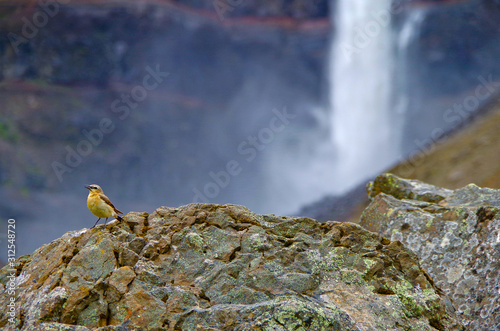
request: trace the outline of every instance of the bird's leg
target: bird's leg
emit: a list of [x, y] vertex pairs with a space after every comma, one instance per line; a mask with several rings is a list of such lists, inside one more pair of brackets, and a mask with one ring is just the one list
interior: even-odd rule
[[105, 219], [105, 224], [103, 225], [106, 225], [107, 221], [108, 218]]
[[96, 222], [91, 228], [94, 228], [101, 218], [98, 218], [98, 220]]

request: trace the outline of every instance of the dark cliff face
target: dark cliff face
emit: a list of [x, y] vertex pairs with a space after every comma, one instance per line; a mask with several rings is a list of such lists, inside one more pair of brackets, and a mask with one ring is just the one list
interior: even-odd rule
[[[135, 145], [143, 146], [142, 155], [150, 146], [181, 162], [188, 157], [201, 158], [195, 162], [212, 168], [220, 161], [202, 157], [205, 149], [191, 146], [199, 144], [209, 132], [202, 132], [201, 124], [218, 121], [229, 112], [238, 118], [238, 113], [252, 112], [251, 107], [259, 103], [269, 109], [308, 100], [318, 102], [324, 78], [323, 70], [328, 42], [329, 22], [323, 17], [310, 22], [282, 16], [262, 21], [265, 15], [234, 19], [181, 2], [168, 2], [164, 4], [122, 5], [79, 3], [72, 5], [58, 5], [52, 9], [53, 16], [43, 27], [32, 26], [47, 8], [37, 5], [2, 7], [12, 16], [3, 23], [9, 32], [2, 35], [2, 66], [5, 139], [8, 146], [20, 138], [27, 145], [46, 142], [37, 149], [51, 149], [50, 163], [33, 156], [33, 167], [40, 169], [44, 176], [12, 176], [17, 168], [3, 164], [4, 182], [10, 176], [13, 187], [56, 188], [60, 186], [57, 174], [49, 167], [54, 160], [68, 166], [66, 145], [75, 150], [79, 140], [87, 138], [81, 131], [97, 128], [102, 117], [110, 118], [116, 125], [115, 131], [105, 137], [103, 144], [118, 151], [102, 151], [107, 160], [115, 163], [115, 170], [119, 172], [133, 168], [138, 156], [134, 155]], [[140, 89], [152, 69], [160, 75], [143, 101], [143, 89], [132, 91], [138, 84]], [[77, 171], [63, 173], [64, 183], [82, 180]], [[184, 155], [175, 155], [166, 144], [185, 147]], [[90, 161], [86, 165], [90, 173], [99, 172]], [[99, 157], [92, 152], [87, 159], [100, 162]], [[128, 153], [120, 151], [120, 145], [129, 145]], [[29, 84], [12, 84], [20, 80]], [[235, 133], [228, 128], [228, 135]]]
[[[92, 182], [100, 183], [118, 205], [133, 207], [133, 201], [140, 201], [139, 209], [149, 209], [163, 201], [175, 205], [195, 201], [196, 193], [215, 181], [210, 175], [226, 171], [229, 159], [246, 166], [241, 176], [230, 178], [232, 184], [219, 186], [218, 200], [230, 202], [239, 199], [254, 199], [254, 207], [263, 196], [257, 193], [264, 179], [259, 176], [262, 158], [254, 157], [264, 145], [251, 146], [246, 137], [256, 135], [276, 117], [274, 109], [296, 114], [298, 119], [294, 125], [304, 128], [315, 124], [304, 105], [321, 103], [330, 28], [324, 1], [300, 11], [288, 4], [274, 10], [271, 4], [249, 2], [223, 13], [217, 12], [210, 1], [205, 9], [199, 2], [177, 2], [126, 4], [55, 2], [48, 7], [36, 2], [4, 3], [0, 9], [4, 14], [0, 36], [1, 78], [0, 159], [1, 215], [37, 221], [41, 210], [66, 213], [68, 231], [89, 214], [81, 200], [86, 197], [77, 188]], [[26, 253], [34, 248], [30, 242], [25, 242]], [[245, 190], [237, 196], [236, 188], [245, 186]], [[61, 202], [67, 211], [60, 211]], [[40, 233], [51, 231], [44, 227]], [[237, 148], [245, 142], [241, 152]]]
[[[221, 66], [216, 62], [232, 56], [233, 62], [227, 66], [237, 66], [243, 59], [263, 53], [265, 47], [270, 54], [279, 55], [279, 48], [285, 48], [292, 52], [302, 52], [304, 57], [310, 60], [322, 58], [317, 52], [325, 49], [325, 44], [316, 39], [324, 40], [328, 32], [328, 22], [324, 8], [325, 4], [317, 3], [314, 8], [317, 15], [306, 15], [298, 19], [288, 15], [285, 7], [273, 14], [260, 13], [257, 9], [249, 10], [249, 14], [231, 15], [244, 6], [238, 6], [224, 14], [216, 11], [211, 2], [207, 2], [210, 8], [202, 8], [181, 2], [147, 3], [141, 4], [79, 3], [69, 4], [55, 1], [46, 6], [38, 3], [8, 3], [1, 8], [7, 18], [1, 23], [5, 29], [1, 39], [3, 65], [2, 79], [39, 79], [52, 84], [78, 85], [87, 84], [106, 86], [112, 82], [135, 83], [139, 77], [136, 68], [149, 61], [161, 59], [162, 63], [176, 63], [180, 73], [188, 73], [190, 68], [199, 75], [207, 74], [208, 67]], [[221, 72], [214, 80], [223, 84], [219, 89], [235, 89], [239, 83], [226, 72]], [[186, 84], [175, 87], [189, 96], [197, 92], [196, 85]], [[214, 96], [211, 90], [203, 98], [220, 97], [220, 92]], [[277, 65], [293, 65], [286, 61]], [[292, 44], [287, 38], [295, 39]], [[250, 47], [254, 42], [258, 47]]]
[[328, 9], [331, 1], [326, 0], [293, 0], [289, 1], [273, 0], [264, 1], [260, 0], [253, 0], [249, 1], [237, 0], [230, 1], [220, 0], [213, 1], [193, 0], [173, 0], [177, 4], [187, 6], [194, 9], [203, 10], [210, 12], [214, 12], [219, 16], [223, 15], [227, 18], [239, 18], [243, 17], [262, 18], [286, 17], [297, 19], [325, 18], [328, 14]]

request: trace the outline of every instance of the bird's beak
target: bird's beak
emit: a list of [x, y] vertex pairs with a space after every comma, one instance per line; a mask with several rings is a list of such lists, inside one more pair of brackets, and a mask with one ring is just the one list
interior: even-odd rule
[[90, 190], [90, 186], [83, 186], [87, 189]]

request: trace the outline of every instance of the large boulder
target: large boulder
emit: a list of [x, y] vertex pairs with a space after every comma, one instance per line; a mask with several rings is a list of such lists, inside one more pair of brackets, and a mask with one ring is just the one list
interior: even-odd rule
[[[242, 206], [228, 205], [192, 204], [178, 208], [161, 207], [152, 214], [128, 213], [122, 222], [114, 221], [107, 225], [68, 233], [2, 269], [0, 273], [0, 304], [5, 308], [12, 296], [16, 299], [15, 324], [10, 324], [7, 310], [0, 311], [0, 328], [9, 330], [170, 330], [464, 330], [455, 318], [453, 309], [448, 300], [435, 286], [431, 278], [420, 266], [418, 258], [398, 241], [390, 241], [355, 224], [334, 222], [320, 223], [312, 219], [255, 214]], [[17, 293], [13, 296], [8, 293], [12, 284], [9, 277], [13, 272]]]
[[418, 255], [423, 268], [429, 273], [436, 285], [450, 297], [459, 317], [468, 330], [500, 330], [500, 214], [500, 190], [479, 187], [471, 184], [456, 190], [449, 190], [423, 183], [417, 180], [406, 180], [391, 174], [385, 174], [379, 176], [367, 186], [372, 201], [361, 217], [360, 224], [370, 230], [402, 243]]

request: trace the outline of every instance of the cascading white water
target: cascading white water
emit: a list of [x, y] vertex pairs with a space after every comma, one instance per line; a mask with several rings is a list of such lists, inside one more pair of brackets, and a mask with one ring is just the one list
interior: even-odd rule
[[408, 111], [409, 105], [409, 97], [410, 89], [409, 84], [410, 80], [408, 76], [409, 68], [408, 69], [409, 53], [411, 45], [416, 43], [416, 39], [421, 29], [421, 25], [425, 19], [426, 9], [417, 7], [409, 12], [408, 16], [405, 20], [396, 38], [397, 65], [400, 73], [398, 76], [396, 83], [398, 91], [397, 90], [395, 101], [395, 111], [402, 116]]
[[394, 162], [398, 156], [399, 141], [396, 136], [396, 127], [391, 109], [391, 66], [393, 62], [390, 25], [391, 13], [391, 0], [337, 0], [333, 19], [335, 32], [332, 48], [330, 73], [332, 90], [330, 94], [332, 111], [331, 122], [331, 138], [335, 148], [337, 157], [335, 170], [337, 174], [336, 187], [337, 193], [344, 192], [369, 177], [381, 172]]
[[341, 195], [384, 170], [398, 158], [400, 140], [398, 136], [401, 123], [392, 111], [391, 102], [392, 66], [394, 61], [391, 39], [391, 0], [332, 0], [336, 10], [332, 18], [335, 32], [332, 38], [332, 46], [330, 52], [330, 73], [331, 85], [329, 110], [310, 109], [310, 114], [315, 117], [319, 125], [314, 131], [302, 132], [300, 138], [281, 135], [282, 141], [273, 143], [265, 160], [267, 172], [271, 175], [265, 179], [270, 188], [263, 203], [265, 209], [288, 214], [299, 207], [315, 202], [328, 195]]

